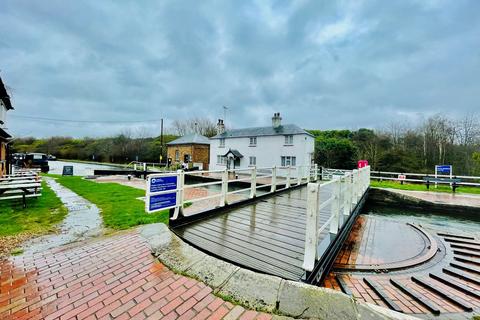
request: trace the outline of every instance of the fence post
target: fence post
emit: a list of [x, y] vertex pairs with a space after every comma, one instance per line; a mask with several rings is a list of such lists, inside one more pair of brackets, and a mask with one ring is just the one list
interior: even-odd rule
[[340, 185], [341, 183], [339, 179], [335, 178], [335, 181], [333, 187], [333, 198], [331, 206], [331, 216], [333, 216], [333, 218], [330, 224], [330, 233], [333, 234], [337, 234], [339, 229], [339, 222], [340, 214], [339, 216], [340, 202]]
[[276, 166], [273, 166], [272, 168], [271, 187], [271, 192], [275, 192], [276, 190], [276, 183], [277, 179], [276, 174]]
[[362, 190], [362, 183], [361, 179], [360, 170], [357, 170], [356, 175], [357, 173], [357, 177], [356, 196], [356, 202], [358, 203], [359, 199], [360, 201]]
[[138, 164], [134, 163], [134, 171], [138, 170], [137, 169], [137, 165]]
[[251, 177], [251, 183], [250, 198], [254, 198], [256, 195], [256, 166], [254, 166], [252, 170]]
[[318, 181], [318, 164], [315, 164], [314, 167], [314, 181]]
[[344, 200], [344, 208], [343, 213], [345, 217], [350, 215], [351, 211], [351, 174], [347, 174], [344, 179], [345, 181], [345, 191]]
[[220, 203], [219, 206], [222, 207], [228, 204], [227, 196], [228, 190], [228, 171], [226, 168], [222, 173], [221, 195]]
[[303, 269], [307, 271], [312, 271], [314, 267], [317, 256], [318, 221], [319, 201], [319, 191], [320, 185], [315, 183], [309, 183], [307, 187], [307, 197], [306, 220], [306, 228], [305, 249], [304, 256]]
[[176, 205], [172, 219], [173, 220], [177, 219], [179, 215], [183, 216], [183, 212], [184, 192], [184, 174], [183, 170], [177, 170], [177, 180], [178, 178], [177, 186], [177, 190]]
[[291, 172], [291, 168], [289, 165], [287, 168], [286, 186], [286, 188], [290, 188], [291, 186], [290, 180]]

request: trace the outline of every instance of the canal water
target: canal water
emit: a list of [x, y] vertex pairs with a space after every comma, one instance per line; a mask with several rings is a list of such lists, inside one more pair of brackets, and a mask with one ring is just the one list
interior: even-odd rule
[[398, 222], [418, 224], [435, 230], [459, 234], [468, 233], [476, 236], [480, 236], [480, 215], [473, 213], [469, 214], [452, 212], [451, 214], [439, 213], [424, 211], [417, 211], [398, 208], [379, 206], [373, 206], [366, 209], [364, 213], [375, 218], [380, 218]]
[[63, 168], [65, 166], [73, 166], [73, 175], [78, 176], [88, 176], [94, 174], [94, 170], [99, 169], [113, 169], [111, 170], [119, 169], [119, 167], [107, 165], [100, 164], [84, 163], [73, 162], [61, 161], [49, 161], [49, 165], [50, 169], [49, 173], [54, 174], [62, 174]]

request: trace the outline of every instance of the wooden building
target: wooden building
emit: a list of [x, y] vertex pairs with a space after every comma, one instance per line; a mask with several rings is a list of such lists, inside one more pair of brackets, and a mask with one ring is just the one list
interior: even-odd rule
[[6, 112], [13, 109], [9, 96], [0, 76], [0, 177], [7, 173], [9, 156], [8, 153], [8, 142], [12, 137], [5, 131], [6, 123]]
[[210, 140], [206, 137], [196, 133], [192, 133], [181, 137], [168, 143], [167, 144], [167, 156], [173, 165], [177, 164], [181, 165], [185, 163], [190, 167], [194, 166], [204, 170], [208, 170], [210, 147]]

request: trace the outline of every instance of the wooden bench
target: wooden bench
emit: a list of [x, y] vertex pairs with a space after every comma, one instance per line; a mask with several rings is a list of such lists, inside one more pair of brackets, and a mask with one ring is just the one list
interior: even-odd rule
[[461, 179], [455, 178], [457, 177], [451, 178], [438, 178], [426, 176], [423, 179], [426, 185], [427, 189], [429, 189], [431, 183], [451, 184], [452, 190], [455, 194], [457, 187], [458, 189], [460, 182], [461, 184]]
[[37, 197], [41, 196], [41, 181], [29, 180], [17, 180], [6, 182], [0, 183], [0, 200], [22, 199], [23, 203], [23, 207], [26, 208], [26, 198], [30, 198]]

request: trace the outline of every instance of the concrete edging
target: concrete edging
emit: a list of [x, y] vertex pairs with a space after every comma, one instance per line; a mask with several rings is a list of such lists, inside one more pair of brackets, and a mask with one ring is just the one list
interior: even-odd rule
[[294, 281], [285, 280], [275, 276], [262, 274], [247, 270], [208, 255], [186, 243], [177, 236], [163, 223], [142, 226], [139, 233], [146, 241], [152, 252], [161, 262], [174, 271], [199, 280], [211, 287], [217, 295], [226, 298], [251, 309], [269, 312], [296, 318], [341, 319], [398, 319], [411, 320], [416, 318], [373, 305], [359, 302], [340, 292], [326, 288], [318, 287]]

